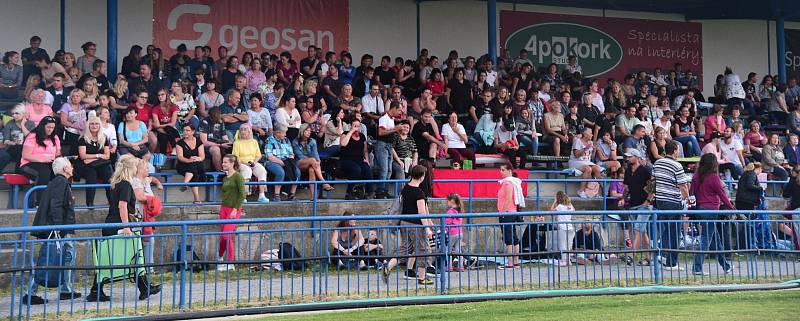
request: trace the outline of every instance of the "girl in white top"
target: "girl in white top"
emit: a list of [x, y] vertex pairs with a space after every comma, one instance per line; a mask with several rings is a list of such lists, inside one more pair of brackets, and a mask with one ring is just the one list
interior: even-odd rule
[[275, 114], [274, 125], [276, 127], [282, 126], [288, 129], [287, 132], [287, 137], [291, 141], [295, 139], [298, 135], [300, 126], [302, 125], [302, 120], [299, 112], [296, 107], [296, 97], [283, 96], [285, 100], [283, 106], [277, 109]]
[[570, 261], [567, 256], [569, 254], [564, 254], [563, 251], [567, 251], [571, 246], [574, 235], [574, 228], [572, 222], [572, 215], [566, 213], [576, 211], [570, 199], [563, 191], [558, 191], [552, 204], [549, 210], [564, 214], [559, 214], [554, 216], [554, 223], [556, 223], [556, 229], [550, 232], [551, 236], [550, 240], [554, 241], [550, 245], [550, 251], [560, 251], [560, 258], [555, 264], [562, 266], [570, 265]]
[[[110, 110], [105, 107], [100, 107], [96, 110], [101, 121], [101, 129], [105, 136], [108, 140], [110, 144], [110, 153], [115, 154], [117, 149], [118, 143], [117, 134], [117, 130], [113, 124], [111, 124], [111, 119]], [[104, 96], [100, 96], [102, 101]]]

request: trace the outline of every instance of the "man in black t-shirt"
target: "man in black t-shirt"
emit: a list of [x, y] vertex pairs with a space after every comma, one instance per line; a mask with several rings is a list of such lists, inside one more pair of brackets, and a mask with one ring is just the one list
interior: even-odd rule
[[[626, 208], [632, 211], [637, 211], [646, 210], [651, 203], [649, 200], [652, 196], [647, 194], [646, 187], [651, 177], [651, 168], [645, 165], [643, 161], [645, 157], [636, 149], [631, 149], [624, 154], [629, 165], [626, 170], [623, 181], [624, 189], [623, 196], [620, 200], [619, 208]], [[629, 215], [624, 212], [620, 215], [622, 220], [633, 223], [624, 224], [624, 234], [626, 237], [626, 246], [633, 249], [639, 248], [642, 243], [649, 244], [648, 233], [646, 221], [649, 220], [649, 214]], [[634, 238], [631, 244], [627, 244], [631, 229], [634, 229]], [[633, 263], [633, 259], [626, 255], [624, 256], [626, 263]], [[650, 261], [647, 254], [642, 254], [646, 256], [642, 261], [646, 262]], [[624, 203], [627, 198], [627, 204]]]
[[436, 153], [438, 153], [438, 148], [433, 148], [432, 145], [436, 145], [440, 148], [445, 148], [444, 142], [437, 138], [438, 134], [438, 125], [432, 115], [431, 110], [425, 110], [421, 116], [421, 121], [417, 122], [414, 127], [411, 134], [417, 147], [418, 147], [419, 159], [425, 159], [432, 160], [436, 158]]
[[[415, 258], [414, 255], [430, 255], [430, 248], [427, 241], [433, 234], [432, 228], [433, 224], [431, 219], [408, 218], [400, 220], [399, 239], [396, 243], [398, 256], [410, 255], [407, 261], [407, 270], [403, 276], [407, 279], [417, 279], [418, 285], [430, 285], [434, 282], [426, 278], [426, 267], [430, 257]], [[427, 170], [425, 166], [417, 165], [410, 170], [411, 181], [401, 190], [401, 214], [415, 215], [420, 214], [424, 215], [429, 214], [427, 204], [426, 195], [419, 186], [423, 182]], [[388, 283], [390, 270], [398, 264], [398, 258], [392, 258], [381, 271], [384, 282]], [[416, 262], [416, 272], [414, 268]]]
[[384, 90], [396, 85], [396, 75], [395, 71], [391, 67], [391, 58], [388, 56], [383, 56], [381, 60], [381, 66], [375, 70], [376, 81], [380, 83], [384, 88]]

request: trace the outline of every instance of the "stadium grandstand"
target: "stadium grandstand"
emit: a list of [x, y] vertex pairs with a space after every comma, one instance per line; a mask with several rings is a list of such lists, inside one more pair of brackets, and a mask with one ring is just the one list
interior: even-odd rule
[[788, 289], [799, 286], [798, 209], [800, 205], [800, 21], [800, 6], [792, 1], [772, 0], [760, 5], [738, 1], [474, 1], [370, 0], [218, 1], [47, 0], [9, 2], [2, 12], [0, 84], [0, 200], [8, 205], [0, 214], [0, 312], [10, 319], [124, 317], [179, 319], [235, 315], [596, 294]]

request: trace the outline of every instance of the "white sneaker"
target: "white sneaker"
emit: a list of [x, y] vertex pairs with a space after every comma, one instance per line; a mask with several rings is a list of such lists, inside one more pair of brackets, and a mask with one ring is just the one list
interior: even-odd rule
[[269, 200], [263, 193], [259, 196], [258, 201], [260, 203], [268, 203], [269, 201]]
[[587, 194], [583, 191], [580, 191], [582, 192], [578, 192], [580, 193], [578, 194], [580, 198], [584, 199], [588, 199], [589, 198]]

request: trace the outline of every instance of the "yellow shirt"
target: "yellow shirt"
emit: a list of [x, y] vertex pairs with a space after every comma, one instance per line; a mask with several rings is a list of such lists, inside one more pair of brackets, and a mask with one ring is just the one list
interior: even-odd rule
[[261, 159], [262, 155], [259, 146], [258, 142], [254, 139], [248, 139], [246, 140], [238, 139], [234, 142], [233, 147], [232, 154], [238, 157], [241, 163], [253, 162], [257, 162]]

